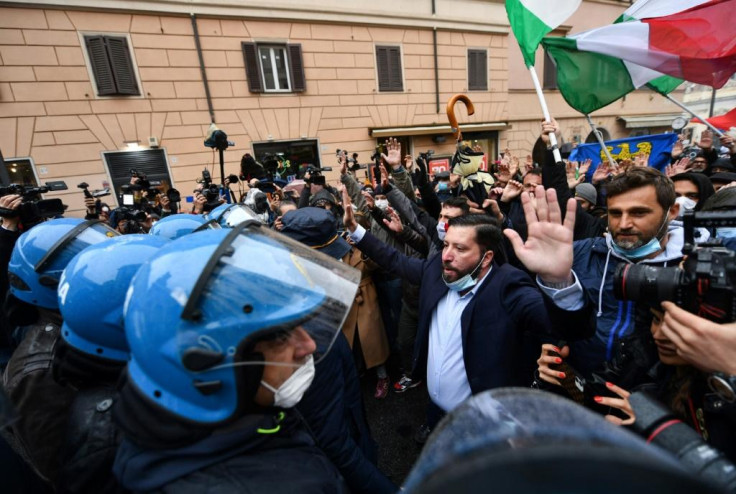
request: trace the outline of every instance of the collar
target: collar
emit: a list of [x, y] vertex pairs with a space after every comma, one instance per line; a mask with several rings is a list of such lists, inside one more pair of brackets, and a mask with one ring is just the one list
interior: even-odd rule
[[[481, 278], [479, 278], [477, 282], [469, 291], [462, 295], [458, 293], [460, 299], [470, 296], [469, 298], [475, 295], [478, 291], [491, 272], [493, 268], [493, 264], [492, 262], [487, 273]], [[448, 290], [451, 291], [453, 290]]]

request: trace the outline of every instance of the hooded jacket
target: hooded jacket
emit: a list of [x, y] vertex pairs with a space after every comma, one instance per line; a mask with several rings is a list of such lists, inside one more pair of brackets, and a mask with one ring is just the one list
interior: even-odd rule
[[[615, 357], [615, 350], [620, 340], [638, 331], [649, 332], [648, 318], [637, 317], [637, 302], [618, 300], [614, 295], [614, 274], [619, 263], [633, 263], [627, 259], [616, 254], [611, 247], [612, 239], [608, 233], [606, 236], [581, 240], [574, 243], [573, 272], [583, 290], [580, 294], [583, 304], [579, 311], [590, 316], [582, 320], [593, 320], [594, 330], [591, 337], [571, 343], [570, 361], [575, 368], [585, 374], [590, 374]], [[681, 260], [684, 241], [684, 233], [682, 229], [669, 227], [669, 238], [665, 248], [658, 256], [652, 259], [644, 259], [635, 263], [661, 267], [676, 266]], [[557, 309], [549, 311], [555, 326], [562, 327], [570, 323], [570, 311], [562, 310], [558, 304]], [[545, 289], [546, 294], [550, 295], [551, 290]]]

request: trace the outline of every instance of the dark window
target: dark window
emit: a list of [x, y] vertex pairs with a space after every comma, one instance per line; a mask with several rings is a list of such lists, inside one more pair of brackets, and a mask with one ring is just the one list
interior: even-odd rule
[[[316, 167], [320, 167], [321, 163], [318, 150], [318, 141], [311, 139], [303, 139], [291, 141], [276, 141], [257, 143], [253, 143], [253, 150], [256, 160], [264, 165], [269, 176], [280, 173], [282, 179], [290, 181], [302, 174], [308, 165], [312, 165]], [[277, 157], [281, 157], [289, 162], [288, 169], [280, 171], [277, 168]]]
[[306, 84], [304, 72], [301, 44], [274, 45], [243, 42], [242, 46], [249, 89], [252, 92], [302, 92], [306, 90]]
[[378, 77], [378, 87], [379, 91], [403, 91], [403, 84], [401, 58], [401, 51], [399, 46], [376, 46], [376, 61]]
[[97, 87], [98, 96], [121, 95], [140, 95], [139, 89], [131, 56], [126, 37], [114, 36], [84, 36], [85, 43]]
[[543, 89], [558, 89], [557, 80], [557, 69], [555, 64], [551, 56], [545, 50], [544, 55], [543, 80]]
[[121, 192], [120, 188], [122, 185], [129, 184], [131, 177], [130, 170], [135, 169], [140, 173], [146, 175], [149, 181], [160, 181], [164, 189], [173, 186], [169, 172], [166, 155], [164, 149], [148, 149], [137, 151], [122, 151], [108, 152], [104, 153], [105, 163], [111, 178], [116, 197], [120, 197]]
[[34, 173], [32, 160], [28, 158], [10, 158], [4, 160], [5, 170], [7, 171], [9, 184], [19, 184], [31, 186], [39, 186]]
[[488, 90], [487, 54], [487, 50], [468, 49], [468, 90]]

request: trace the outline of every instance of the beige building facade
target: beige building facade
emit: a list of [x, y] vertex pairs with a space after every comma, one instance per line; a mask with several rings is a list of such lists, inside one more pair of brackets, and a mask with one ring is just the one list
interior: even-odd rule
[[[360, 163], [368, 163], [377, 143], [395, 135], [414, 154], [431, 149], [446, 156], [455, 148], [445, 113], [446, 101], [455, 93], [469, 94], [477, 111], [470, 117], [460, 103], [456, 110], [466, 138], [481, 145], [491, 158], [506, 147], [521, 155], [530, 153], [536, 141], [541, 112], [500, 1], [462, 0], [382, 0], [347, 2], [308, 0], [297, 2], [233, 1], [50, 1], [4, 2], [0, 9], [0, 148], [13, 177], [44, 182], [64, 179], [70, 190], [46, 196], [63, 198], [71, 215], [81, 215], [83, 197], [75, 185], [84, 181], [93, 189], [119, 186], [128, 168], [149, 167], [187, 197], [206, 166], [219, 182], [218, 156], [202, 144], [212, 121], [236, 144], [225, 152], [225, 174], [239, 173], [242, 154], [290, 153], [302, 163], [333, 166], [336, 148], [358, 153]], [[638, 91], [594, 114], [594, 120], [614, 138], [632, 133], [630, 117], [677, 113], [677, 108], [655, 95]], [[574, 32], [615, 19], [626, 6], [627, 2], [585, 1], [579, 13], [558, 33]], [[551, 113], [562, 123], [564, 140], [584, 140], [590, 132], [583, 118], [567, 106], [556, 90], [546, 90]], [[653, 119], [647, 130], [664, 131], [663, 119]], [[544, 62], [540, 49], [539, 75], [543, 78]], [[336, 182], [337, 171], [327, 174], [330, 181]]]

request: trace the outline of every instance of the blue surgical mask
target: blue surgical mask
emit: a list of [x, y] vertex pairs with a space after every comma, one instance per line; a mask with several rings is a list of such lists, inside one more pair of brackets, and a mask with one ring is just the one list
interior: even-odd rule
[[632, 261], [642, 259], [662, 250], [662, 246], [658, 237], [662, 229], [666, 227], [668, 216], [665, 215], [664, 221], [655, 235], [649, 242], [639, 247], [632, 249], [625, 249], [621, 247], [612, 239], [611, 243], [611, 247], [614, 252], [620, 256]]
[[473, 287], [477, 284], [477, 276], [479, 275], [481, 266], [483, 261], [485, 257], [485, 251], [480, 259], [478, 264], [473, 271], [453, 282], [447, 282], [444, 278], [444, 273], [442, 277], [444, 282], [449, 289], [457, 292], [461, 292], [465, 290], [469, 289]]
[[727, 239], [736, 238], [736, 228], [717, 228], [716, 233], [716, 237]]
[[437, 187], [438, 192], [444, 192], [449, 190], [449, 186], [448, 183], [444, 182], [439, 182], [438, 185], [438, 189]]

